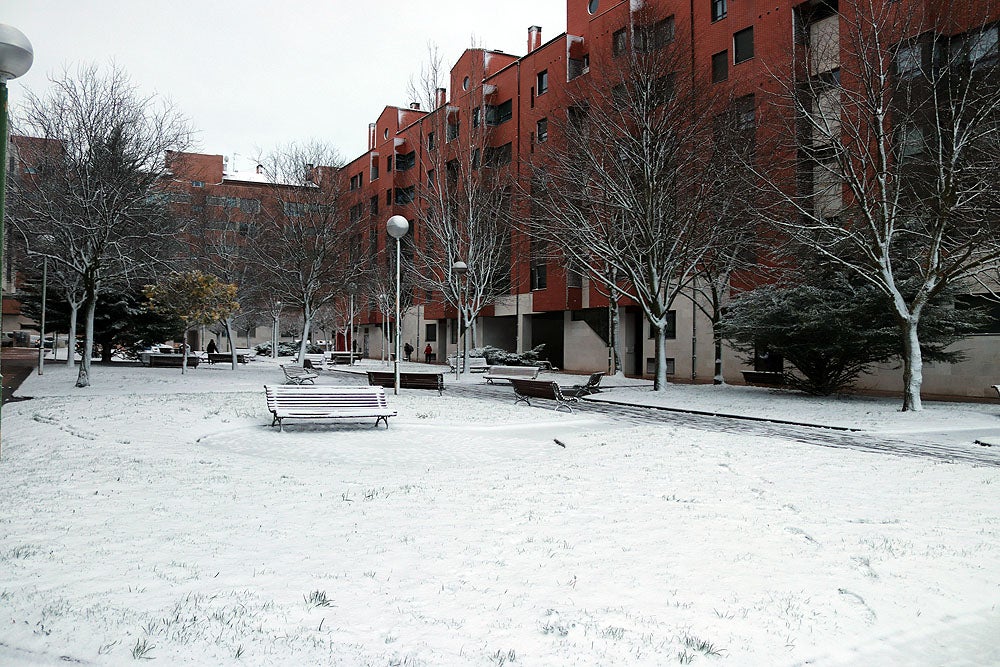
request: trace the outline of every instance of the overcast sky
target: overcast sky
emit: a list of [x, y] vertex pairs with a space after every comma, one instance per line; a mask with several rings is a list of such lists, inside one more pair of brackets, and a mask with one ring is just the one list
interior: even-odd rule
[[367, 129], [386, 105], [407, 105], [407, 83], [425, 61], [428, 41], [439, 45], [448, 69], [471, 43], [523, 56], [529, 25], [543, 26], [543, 42], [565, 31], [565, 0], [506, 0], [500, 3], [471, 0], [299, 0], [287, 3], [270, 0], [171, 0], [3, 0], [0, 21], [20, 29], [33, 44], [35, 59], [30, 73], [9, 83], [11, 106], [15, 108], [25, 87], [40, 93], [48, 86], [48, 77], [80, 62], [105, 64], [114, 58], [144, 91], [170, 97], [196, 128], [200, 152], [228, 155], [239, 169], [251, 169], [253, 156], [288, 142], [318, 139], [330, 142], [349, 160], [367, 149]]

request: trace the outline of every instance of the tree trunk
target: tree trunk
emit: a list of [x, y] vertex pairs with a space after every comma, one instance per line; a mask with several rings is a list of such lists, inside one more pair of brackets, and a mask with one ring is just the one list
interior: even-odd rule
[[233, 338], [232, 317], [226, 317], [223, 322], [227, 337], [230, 342], [231, 359], [232, 369], [237, 371], [238, 365], [238, 359], [235, 345], [232, 344]]
[[187, 366], [188, 353], [187, 346], [187, 335], [191, 328], [185, 328], [182, 335], [181, 352], [182, 358], [181, 369], [181, 373], [183, 376], [186, 372]]
[[94, 344], [94, 321], [96, 309], [97, 295], [95, 290], [90, 293], [85, 303], [85, 325], [84, 348], [81, 355], [81, 362], [75, 387], [79, 388], [90, 387], [90, 382], [89, 378], [91, 366], [92, 349]]
[[911, 316], [902, 320], [901, 326], [903, 337], [904, 350], [903, 361], [903, 402], [902, 411], [919, 411], [923, 409], [921, 399], [922, 371], [922, 356], [920, 348], [918, 332], [919, 316]]
[[618, 299], [617, 290], [613, 290], [610, 299], [609, 307], [611, 314], [611, 325], [609, 335], [610, 339], [611, 357], [610, 371], [612, 375], [619, 375], [623, 373], [620, 350], [620, 310], [618, 304]]
[[69, 319], [69, 326], [67, 344], [67, 367], [72, 368], [75, 364], [77, 326], [79, 305], [75, 300], [69, 299], [70, 314]]
[[[712, 319], [714, 354], [714, 369], [713, 384], [720, 385], [725, 383], [723, 373], [723, 363], [722, 359], [723, 349], [723, 338], [721, 332], [721, 318], [716, 314]], [[716, 313], [719, 312], [717, 308]]]
[[655, 353], [656, 361], [656, 368], [654, 380], [654, 391], [661, 391], [665, 390], [667, 385], [666, 360], [665, 352], [666, 342], [666, 327], [661, 323], [656, 326], [656, 349]]
[[307, 309], [303, 311], [304, 321], [302, 330], [298, 360], [298, 365], [304, 365], [305, 357], [308, 345], [308, 341], [311, 334], [311, 323], [312, 315]]

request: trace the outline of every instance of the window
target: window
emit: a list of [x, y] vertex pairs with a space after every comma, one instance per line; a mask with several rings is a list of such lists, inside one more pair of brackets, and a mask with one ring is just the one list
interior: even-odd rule
[[666, 104], [672, 101], [675, 96], [675, 74], [669, 74], [655, 80], [652, 92], [654, 102], [658, 106]]
[[435, 132], [430, 132], [427, 137], [427, 146], [428, 150], [434, 150], [436, 146], [435, 141]]
[[396, 157], [396, 171], [403, 172], [415, 166], [416, 151], [411, 151], [410, 153], [402, 154], [398, 154]]
[[545, 262], [541, 262], [532, 265], [530, 269], [530, 290], [541, 290], [547, 288], [547, 268]]
[[427, 171], [427, 187], [433, 191], [435, 184], [436, 171], [432, 169]]
[[737, 130], [752, 130], [756, 127], [755, 118], [755, 97], [753, 93], [739, 98], [735, 101], [736, 123]]
[[194, 187], [201, 188], [205, 186], [205, 182], [197, 180], [192, 180], [191, 183], [192, 187]]
[[[664, 364], [666, 375], [675, 375], [675, 358], [664, 358]], [[656, 362], [655, 358], [646, 358], [646, 375], [655, 375], [656, 367]]]
[[920, 72], [922, 63], [922, 44], [905, 44], [899, 46], [896, 53], [896, 68], [897, 76], [904, 79], [915, 77]]
[[360, 174], [355, 175], [351, 176], [350, 181], [350, 190], [353, 191], [361, 188], [362, 182], [362, 175]]
[[[666, 320], [664, 329], [666, 339], [671, 340], [676, 338], [676, 310], [669, 310], [666, 315]], [[654, 339], [656, 336], [656, 329], [650, 323], [649, 328], [649, 339]]]
[[642, 53], [660, 49], [674, 40], [674, 17], [670, 16], [651, 25], [637, 26], [633, 27], [633, 47], [635, 51]]
[[436, 342], [437, 327], [437, 323], [427, 323], [425, 330], [425, 341], [429, 343], [432, 342]]
[[734, 34], [733, 40], [734, 50], [734, 63], [738, 64], [754, 57], [754, 49], [753, 26], [752, 26]]
[[378, 179], [380, 175], [379, 170], [379, 164], [377, 158], [371, 162], [371, 168], [370, 181], [374, 181]]
[[248, 213], [252, 214], [259, 213], [261, 208], [261, 202], [257, 199], [253, 199], [239, 198], [239, 209], [244, 213]]
[[477, 147], [473, 149], [471, 157], [471, 165], [474, 170], [478, 170], [481, 165], [481, 149]]
[[615, 58], [625, 53], [627, 48], [626, 37], [626, 28], [621, 28], [613, 33], [612, 38], [612, 54]]
[[415, 197], [415, 186], [410, 186], [405, 188], [397, 188], [395, 191], [395, 203], [398, 205], [404, 205], [413, 202]]
[[470, 79], [467, 75], [463, 80], [462, 85], [462, 89], [467, 91], [470, 85]]
[[713, 83], [716, 83], [724, 81], [728, 78], [728, 51], [723, 51], [712, 55], [712, 75], [711, 79]]
[[589, 54], [585, 54], [579, 59], [570, 58], [567, 63], [567, 79], [572, 80], [587, 73], [589, 70]]
[[588, 11], [590, 14], [594, 14], [598, 11], [599, 7], [599, 0], [588, 0]]
[[477, 129], [480, 125], [481, 119], [481, 107], [475, 107], [472, 112], [472, 127]]
[[484, 154], [485, 164], [486, 168], [498, 168], [510, 164], [512, 157], [512, 143], [509, 142], [499, 147], [486, 147]]
[[543, 118], [538, 120], [536, 126], [537, 131], [536, 133], [537, 139], [537, 143], [543, 143], [547, 141], [548, 133], [548, 123], [547, 118]]
[[294, 217], [302, 216], [306, 211], [306, 207], [304, 203], [296, 202], [283, 202], [283, 209], [285, 216]]
[[387, 173], [389, 173], [393, 171], [393, 156], [389, 155], [386, 159], [386, 163], [387, 167], [386, 168]]
[[546, 69], [536, 75], [536, 83], [537, 95], [541, 95], [547, 92], [548, 88], [548, 74]]
[[498, 105], [488, 105], [486, 108], [485, 121], [488, 126], [498, 126], [512, 119], [512, 100], [508, 100]]
[[370, 216], [373, 217], [377, 216], [379, 211], [379, 197], [376, 195], [371, 197], [369, 204]]
[[460, 130], [460, 123], [458, 119], [453, 122], [449, 122], [447, 127], [446, 140], [449, 142], [454, 140], [458, 138]]
[[968, 36], [965, 40], [969, 65], [974, 69], [995, 66], [998, 61], [998, 34], [997, 27], [993, 26], [979, 33]]
[[460, 164], [458, 160], [451, 160], [446, 163], [446, 174], [448, 186], [452, 189], [456, 187], [459, 179], [461, 169], [460, 168]]
[[386, 192], [386, 206], [391, 206], [392, 202], [392, 198], [393, 190], [391, 189], [387, 189]]
[[915, 157], [924, 151], [924, 135], [921, 127], [911, 127], [900, 133], [900, 158], [902, 162]]
[[351, 206], [349, 210], [349, 218], [351, 223], [359, 222], [362, 216], [363, 208], [362, 204], [358, 203], [358, 204]]
[[727, 9], [728, 0], [711, 0], [711, 20], [714, 22], [722, 19], [727, 16]]

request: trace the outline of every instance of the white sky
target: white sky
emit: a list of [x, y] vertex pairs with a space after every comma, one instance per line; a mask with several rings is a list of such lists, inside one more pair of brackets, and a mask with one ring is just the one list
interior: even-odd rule
[[367, 128], [386, 104], [407, 105], [407, 84], [425, 59], [427, 42], [437, 43], [449, 68], [470, 43], [521, 55], [525, 52], [528, 26], [541, 25], [545, 41], [565, 31], [565, 2], [561, 0], [507, 0], [501, 4], [469, 0], [434, 0], [428, 3], [399, 0], [300, 0], [291, 4], [262, 0], [206, 2], [199, 0], [4, 0], [0, 20], [21, 30], [32, 43], [36, 57], [30, 73], [9, 83], [12, 108], [25, 87], [40, 93], [47, 85], [47, 76], [79, 63], [118, 61], [143, 90], [170, 97], [198, 130], [199, 151], [230, 156], [237, 168], [250, 169], [252, 156], [288, 142], [321, 139], [335, 145], [346, 160], [357, 156], [367, 148]]

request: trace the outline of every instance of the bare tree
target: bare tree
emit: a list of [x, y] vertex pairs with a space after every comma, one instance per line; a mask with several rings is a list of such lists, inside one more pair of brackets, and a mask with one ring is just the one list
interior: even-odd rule
[[66, 70], [52, 81], [52, 89], [44, 96], [29, 92], [17, 118], [16, 132], [37, 139], [25, 142], [19, 153], [37, 171], [37, 177], [25, 180], [15, 192], [14, 225], [31, 253], [46, 255], [55, 266], [79, 276], [84, 294], [85, 348], [75, 386], [85, 387], [90, 385], [90, 353], [93, 346], [95, 310], [99, 293], [148, 270], [163, 254], [162, 249], [172, 242], [176, 229], [165, 199], [156, 195], [166, 168], [164, 158], [167, 150], [184, 150], [191, 140], [188, 122], [171, 105], [141, 93], [122, 69], [112, 64], [106, 71], [92, 65], [79, 67], [75, 73]]
[[[494, 146], [492, 128], [506, 121], [512, 112], [511, 104], [493, 99], [489, 83], [471, 87], [464, 107], [441, 106], [433, 110], [425, 123], [429, 129], [428, 150], [423, 152], [425, 162], [421, 166], [427, 176], [414, 193], [416, 226], [419, 231], [419, 247], [413, 254], [412, 272], [414, 285], [439, 296], [444, 303], [456, 309], [461, 330], [472, 329], [474, 339], [476, 321], [482, 310], [510, 291], [511, 253], [511, 177], [512, 144]], [[452, 269], [458, 261], [466, 263], [467, 271], [461, 279]], [[423, 78], [426, 83], [437, 81], [433, 73]], [[469, 80], [482, 82], [483, 77], [472, 74]], [[477, 63], [481, 68], [483, 52], [479, 50]]]
[[237, 286], [236, 300], [242, 305], [237, 311], [220, 311], [225, 315], [220, 323], [230, 343], [231, 364], [234, 370], [238, 368], [238, 360], [236, 339], [238, 323], [250, 329], [267, 305], [259, 302], [260, 282], [254, 279], [255, 238], [260, 232], [260, 219], [263, 213], [263, 202], [257, 197], [213, 196], [199, 200], [200, 209], [188, 219], [184, 237], [189, 247], [189, 258], [187, 263], [201, 271], [216, 276], [224, 283]]
[[318, 310], [333, 299], [345, 294], [345, 287], [359, 268], [354, 254], [350, 252], [353, 233], [341, 197], [343, 190], [339, 168], [340, 158], [332, 148], [318, 143], [304, 145], [290, 145], [261, 160], [272, 184], [270, 201], [261, 220], [261, 228], [254, 245], [255, 260], [284, 309], [297, 308], [301, 310], [302, 322], [299, 363], [303, 361], [314, 318]]
[[[822, 4], [798, 14], [803, 29], [793, 77], [776, 77], [789, 125], [767, 133], [775, 140], [766, 152], [787, 159], [771, 166], [761, 180], [775, 204], [766, 210], [769, 220], [792, 239], [863, 277], [883, 293], [899, 327], [903, 345], [903, 410], [921, 410], [922, 360], [920, 330], [921, 316], [929, 301], [949, 288], [970, 287], [1000, 267], [1000, 241], [996, 212], [1000, 206], [995, 170], [1000, 138], [1000, 89], [996, 67], [1000, 56], [994, 6], [944, 2], [930, 14], [922, 3], [888, 3], [877, 0], [843, 0], [837, 12]], [[957, 36], [953, 16], [962, 16], [973, 28]], [[781, 135], [795, 139], [792, 144], [781, 144]]]
[[[722, 194], [713, 185], [713, 117], [720, 104], [710, 86], [689, 72], [689, 46], [676, 41], [674, 19], [655, 15], [655, 8], [647, 6], [634, 12], [630, 43], [615, 43], [615, 54], [604, 59], [592, 53], [591, 72], [569, 87], [572, 99], [565, 119], [549, 119], [554, 128], [537, 154], [529, 197], [534, 208], [530, 231], [534, 245], [548, 244], [571, 260], [576, 270], [587, 274], [606, 287], [638, 302], [656, 333], [655, 391], [666, 387], [665, 338], [669, 311], [676, 297], [691, 283], [716, 240], [713, 212], [720, 207], [713, 202]], [[681, 26], [676, 35], [687, 34]], [[540, 247], [531, 254], [547, 252]]]

